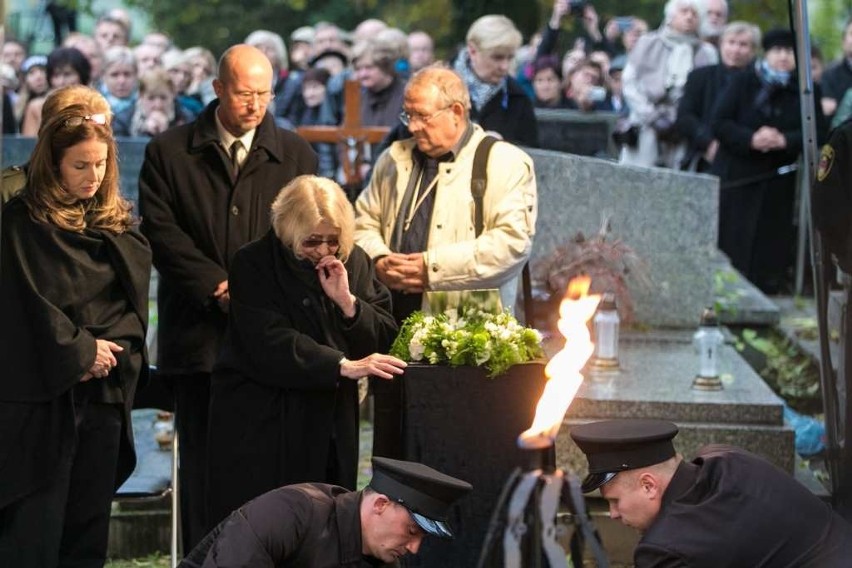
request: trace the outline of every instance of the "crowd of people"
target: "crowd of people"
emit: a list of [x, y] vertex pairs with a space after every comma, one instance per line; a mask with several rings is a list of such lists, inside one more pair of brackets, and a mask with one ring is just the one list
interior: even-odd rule
[[[510, 19], [494, 15], [478, 19], [444, 63], [462, 75], [471, 97], [471, 117], [491, 135], [525, 147], [540, 146], [534, 108], [559, 108], [621, 115], [615, 134], [622, 164], [681, 169], [716, 174], [721, 181], [720, 249], [730, 256], [735, 267], [767, 294], [789, 292], [794, 254], [795, 167], [791, 167], [801, 149], [801, 127], [791, 110], [799, 103], [792, 35], [729, 19], [727, 0], [668, 0], [657, 30], [640, 18], [628, 15], [602, 20], [592, 4], [555, 0], [547, 24], [526, 43]], [[153, 136], [169, 128], [193, 121], [216, 95], [212, 87], [217, 64], [214, 55], [201, 45], [179, 50], [164, 33], [149, 32], [131, 49], [131, 20], [123, 10], [113, 10], [98, 19], [91, 36], [72, 31], [51, 54], [29, 54], [24, 43], [7, 39], [2, 54], [3, 91], [8, 110], [4, 133], [37, 134], [44, 96], [65, 84], [90, 84], [106, 97], [115, 116], [114, 131], [117, 136]], [[398, 121], [405, 86], [411, 74], [436, 61], [434, 41], [425, 30], [403, 31], [371, 18], [348, 32], [329, 22], [297, 28], [287, 40], [273, 31], [255, 30], [244, 39], [267, 55], [274, 73], [267, 107], [279, 127], [339, 126], [345, 118], [344, 81], [355, 79], [361, 85], [359, 124], [391, 129], [384, 144], [366, 148], [360, 174], [365, 180], [380, 151], [393, 141], [410, 137], [409, 129]], [[824, 70], [818, 47], [813, 59], [818, 105], [816, 120], [819, 139], [852, 114], [852, 66], [852, 26], [846, 26], [843, 42], [844, 59]], [[346, 183], [339, 147], [315, 141], [321, 175]], [[752, 87], [741, 93], [751, 104], [726, 107], [718, 103], [740, 72], [753, 76]], [[562, 29], [570, 18], [577, 34], [563, 55], [557, 50], [568, 41]], [[784, 192], [770, 191], [768, 186], [784, 185]]]
[[[473, 21], [457, 54], [436, 66], [432, 38], [424, 31], [405, 32], [368, 19], [349, 34], [329, 22], [298, 28], [287, 41], [273, 31], [257, 30], [217, 58], [202, 46], [178, 50], [164, 33], [152, 32], [130, 48], [131, 22], [120, 9], [99, 18], [92, 37], [73, 32], [49, 55], [27, 54], [24, 44], [10, 39], [3, 45], [3, 95], [13, 116], [3, 129], [38, 137], [31, 161], [3, 189], [3, 201], [19, 190], [3, 208], [0, 296], [5, 317], [0, 320], [0, 352], [9, 371], [0, 382], [0, 463], [16, 464], [0, 470], [0, 554], [16, 554], [21, 566], [103, 562], [111, 495], [131, 471], [134, 459], [129, 414], [137, 388], [147, 381], [147, 286], [152, 263], [159, 273], [159, 373], [172, 384], [181, 446], [180, 479], [184, 551], [203, 543], [197, 561], [213, 567], [219, 538], [238, 539], [255, 520], [228, 514], [245, 502], [286, 484], [325, 483], [355, 490], [358, 441], [357, 380], [370, 376], [375, 400], [374, 455], [402, 458], [399, 378], [407, 363], [386, 354], [403, 319], [421, 306], [424, 291], [499, 288], [504, 308], [514, 308], [519, 273], [531, 254], [538, 207], [534, 161], [521, 147], [539, 146], [535, 107], [616, 112], [623, 117], [621, 161], [625, 164], [710, 171], [721, 179], [720, 245], [739, 269], [766, 291], [780, 291], [792, 256], [793, 178], [783, 173], [803, 147], [792, 33], [728, 20], [725, 0], [668, 0], [656, 31], [638, 17], [615, 17], [602, 26], [593, 5], [556, 0], [547, 26], [526, 44], [510, 18], [487, 14]], [[424, 533], [446, 536], [444, 506], [425, 519], [399, 496], [400, 484], [425, 478], [423, 493], [453, 486], [447, 505], [470, 487], [393, 461], [378, 463], [404, 481], [376, 482], [371, 491], [341, 499], [352, 516], [361, 508], [365, 545], [353, 559], [388, 562], [417, 548]], [[338, 153], [332, 144], [310, 144], [293, 130], [300, 125], [338, 125], [345, 117], [344, 82], [351, 77], [361, 85], [359, 119], [363, 125], [388, 127], [389, 136], [373, 156], [368, 183], [353, 204], [338, 183]], [[115, 136], [150, 136], [139, 180], [139, 221], [119, 191]], [[816, 112], [819, 131], [847, 106], [852, 70], [846, 59], [825, 71], [826, 94]], [[325, 487], [273, 494], [267, 501], [329, 512], [340, 492]], [[581, 21], [583, 34], [561, 58], [556, 52], [563, 18]], [[365, 518], [369, 512], [386, 516], [376, 537]], [[852, 30], [843, 47], [852, 59]]]

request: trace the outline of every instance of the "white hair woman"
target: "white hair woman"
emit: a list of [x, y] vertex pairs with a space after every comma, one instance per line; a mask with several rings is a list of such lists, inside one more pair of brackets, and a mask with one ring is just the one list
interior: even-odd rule
[[642, 36], [628, 55], [628, 61], [622, 77], [624, 97], [630, 110], [629, 123], [638, 133], [636, 146], [625, 145], [622, 149], [620, 161], [625, 164], [677, 168], [685, 151], [685, 146], [677, 135], [674, 127], [676, 112], [688, 74], [695, 68], [717, 63], [719, 57], [714, 47], [699, 38], [698, 32], [705, 8], [700, 0], [669, 0], [664, 7], [664, 23], [659, 29]]
[[208, 471], [208, 520], [213, 526], [246, 501], [282, 485], [309, 481], [330, 483], [355, 489], [358, 453], [358, 379], [367, 375], [389, 380], [402, 373], [406, 363], [385, 353], [398, 331], [390, 311], [390, 293], [375, 276], [372, 262], [364, 251], [354, 244], [354, 212], [343, 190], [331, 179], [301, 175], [285, 186], [272, 205], [272, 228], [266, 236], [240, 249], [234, 257], [229, 274], [230, 305], [228, 330], [211, 382]]
[[531, 99], [514, 78], [510, 76], [515, 55], [522, 42], [522, 36], [509, 18], [501, 15], [486, 15], [476, 20], [469, 28], [466, 39], [466, 49], [461, 52], [454, 64], [454, 70], [462, 76], [469, 91], [472, 102], [471, 119], [493, 136], [516, 144], [535, 147], [539, 144], [537, 125]]

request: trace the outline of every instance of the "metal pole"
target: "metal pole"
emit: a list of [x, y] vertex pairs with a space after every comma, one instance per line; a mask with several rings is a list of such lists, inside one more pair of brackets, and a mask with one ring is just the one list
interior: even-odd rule
[[806, 254], [809, 254], [808, 244], [809, 218], [808, 196], [809, 192], [810, 182], [806, 177], [807, 170], [800, 168], [797, 177], [797, 194], [799, 198], [798, 223], [798, 235], [796, 253], [795, 280], [795, 286], [794, 291], [797, 296], [803, 295], [804, 284], [805, 262]]
[[798, 61], [797, 65], [800, 93], [800, 105], [803, 142], [803, 187], [808, 190], [802, 192], [802, 206], [807, 208], [809, 221], [808, 228], [810, 239], [820, 345], [820, 375], [826, 426], [827, 447], [826, 460], [833, 498], [837, 495], [840, 483], [838, 435], [839, 431], [836, 380], [831, 361], [827, 316], [828, 289], [825, 251], [818, 233], [812, 230], [814, 225], [810, 205], [810, 194], [818, 152], [817, 144], [813, 88], [810, 63], [811, 57], [809, 26], [806, 0], [790, 0], [790, 8], [796, 40]]

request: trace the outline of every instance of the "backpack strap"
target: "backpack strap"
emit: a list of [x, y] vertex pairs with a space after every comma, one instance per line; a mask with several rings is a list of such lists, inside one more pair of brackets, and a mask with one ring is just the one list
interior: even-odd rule
[[475, 209], [475, 234], [477, 238], [482, 232], [484, 228], [484, 223], [483, 204], [485, 191], [487, 186], [487, 164], [491, 148], [497, 140], [494, 136], [485, 136], [478, 145], [475, 152], [473, 166], [471, 182], [471, 192], [474, 199]]
[[[474, 199], [475, 209], [474, 217], [476, 237], [480, 236], [484, 229], [484, 196], [487, 185], [487, 164], [491, 148], [498, 140], [492, 136], [485, 136], [475, 150], [471, 182], [471, 192]], [[533, 309], [530, 273], [528, 263], [525, 263], [522, 270], [522, 284], [525, 325], [533, 325]]]

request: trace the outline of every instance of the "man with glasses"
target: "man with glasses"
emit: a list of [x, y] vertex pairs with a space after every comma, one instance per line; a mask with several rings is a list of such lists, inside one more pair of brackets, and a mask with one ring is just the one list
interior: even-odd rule
[[210, 375], [226, 325], [229, 299], [228, 272], [233, 255], [241, 246], [264, 235], [270, 226], [269, 212], [273, 200], [281, 188], [298, 175], [316, 173], [317, 157], [308, 143], [294, 133], [277, 127], [267, 109], [272, 93], [273, 72], [267, 57], [259, 49], [242, 44], [229, 48], [220, 59], [217, 78], [213, 84], [217, 99], [209, 104], [195, 122], [168, 130], [150, 141], [140, 175], [140, 208], [143, 219], [142, 230], [151, 242], [155, 265], [160, 275], [158, 295], [159, 328], [157, 361], [161, 374], [174, 378], [177, 429], [182, 452], [180, 472], [184, 549], [189, 551], [208, 529], [204, 515], [204, 480]]
[[[392, 292], [394, 315], [399, 322], [421, 306], [423, 291], [499, 288], [504, 308], [514, 308], [518, 275], [531, 252], [537, 209], [535, 173], [531, 157], [508, 142], [495, 142], [487, 159], [487, 182], [482, 204], [483, 231], [476, 235], [475, 208], [471, 185], [476, 150], [486, 135], [481, 127], [470, 122], [470, 97], [462, 78], [452, 70], [430, 66], [414, 75], [406, 88], [401, 121], [408, 126], [413, 138], [395, 142], [378, 158], [369, 184], [356, 202], [356, 241], [376, 262], [376, 273]], [[374, 455], [396, 457], [400, 455], [398, 394], [375, 392], [376, 414]], [[386, 382], [385, 388], [398, 389], [396, 381]]]

